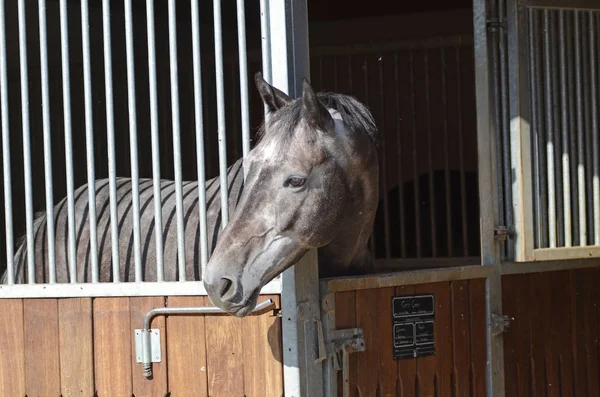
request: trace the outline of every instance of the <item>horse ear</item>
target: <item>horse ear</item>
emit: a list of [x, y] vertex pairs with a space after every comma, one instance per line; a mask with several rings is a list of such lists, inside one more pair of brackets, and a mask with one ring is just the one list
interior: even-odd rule
[[277, 110], [291, 102], [292, 100], [291, 98], [280, 90], [272, 86], [264, 80], [261, 72], [257, 72], [255, 75], [255, 84], [264, 103], [268, 108], [270, 112], [276, 111]]
[[321, 104], [309, 83], [306, 79], [303, 79], [303, 90], [302, 97], [303, 105], [307, 119], [313, 126], [324, 129], [333, 124], [333, 119], [328, 111], [323, 104]]

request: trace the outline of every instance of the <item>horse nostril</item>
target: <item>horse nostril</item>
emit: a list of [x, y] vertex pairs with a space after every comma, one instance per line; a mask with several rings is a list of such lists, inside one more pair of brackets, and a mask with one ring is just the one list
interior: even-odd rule
[[223, 300], [227, 300], [227, 298], [230, 298], [235, 295], [235, 291], [234, 284], [232, 280], [228, 278], [221, 278], [219, 286], [219, 297]]

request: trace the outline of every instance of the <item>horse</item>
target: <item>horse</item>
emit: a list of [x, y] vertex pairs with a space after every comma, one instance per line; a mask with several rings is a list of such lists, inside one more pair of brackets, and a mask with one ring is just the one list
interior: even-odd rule
[[[239, 158], [227, 171], [230, 222], [222, 229], [219, 177], [206, 181], [208, 258], [205, 275], [201, 274], [198, 199], [198, 181], [183, 181], [183, 200], [186, 280], [203, 281], [210, 300], [229, 314], [246, 316], [255, 305], [261, 288], [279, 274], [294, 264], [310, 249], [318, 248], [320, 274], [324, 276], [363, 273], [373, 268], [367, 244], [373, 226], [378, 200], [377, 128], [369, 110], [352, 96], [328, 92], [315, 94], [308, 82], [304, 80], [302, 97], [294, 100], [265, 81], [259, 71], [255, 76], [255, 84], [267, 111], [255, 146], [244, 159]], [[121, 282], [135, 281], [132, 203], [132, 179], [117, 178], [117, 192], [119, 273]], [[141, 178], [139, 182], [142, 281], [157, 281], [153, 180]], [[162, 233], [165, 282], [180, 280], [177, 256], [175, 182], [161, 179]], [[97, 219], [99, 282], [113, 282], [109, 182], [107, 178], [95, 181]], [[76, 226], [76, 282], [91, 282], [91, 251], [87, 189], [86, 183], [74, 191]], [[68, 283], [70, 279], [68, 243], [67, 197], [54, 206], [56, 283]], [[35, 282], [49, 282], [46, 213], [39, 213], [34, 220]], [[28, 283], [26, 238], [20, 237], [15, 254], [15, 283]], [[5, 271], [1, 281], [7, 282]]]

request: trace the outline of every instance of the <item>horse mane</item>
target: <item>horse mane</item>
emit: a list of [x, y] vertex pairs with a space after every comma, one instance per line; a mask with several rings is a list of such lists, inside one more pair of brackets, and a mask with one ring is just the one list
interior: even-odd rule
[[[367, 134], [374, 145], [379, 147], [379, 141], [377, 128], [373, 117], [370, 111], [367, 107], [352, 96], [344, 94], [328, 92], [319, 92], [316, 97], [326, 108], [333, 109], [339, 112], [345, 125], [350, 129], [356, 131], [361, 131]], [[300, 122], [304, 113], [301, 97], [273, 113], [268, 121], [270, 125], [277, 123], [282, 127], [278, 134], [282, 133], [291, 136]], [[263, 138], [266, 133], [265, 123], [263, 122], [258, 130], [256, 135], [257, 141]]]

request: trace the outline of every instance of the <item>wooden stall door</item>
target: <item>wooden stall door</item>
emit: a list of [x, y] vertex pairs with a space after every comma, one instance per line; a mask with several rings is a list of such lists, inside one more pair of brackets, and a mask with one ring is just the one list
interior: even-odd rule
[[[350, 361], [350, 396], [372, 397], [485, 397], [485, 368], [486, 360], [485, 327], [485, 283], [483, 279], [476, 279], [409, 286], [369, 289], [336, 293], [336, 325], [338, 329], [358, 327], [363, 329], [366, 347], [366, 352], [352, 353]], [[392, 311], [392, 296], [433, 294], [435, 301], [435, 319], [434, 332], [435, 356], [393, 360]], [[338, 391], [342, 397], [341, 375]]]

